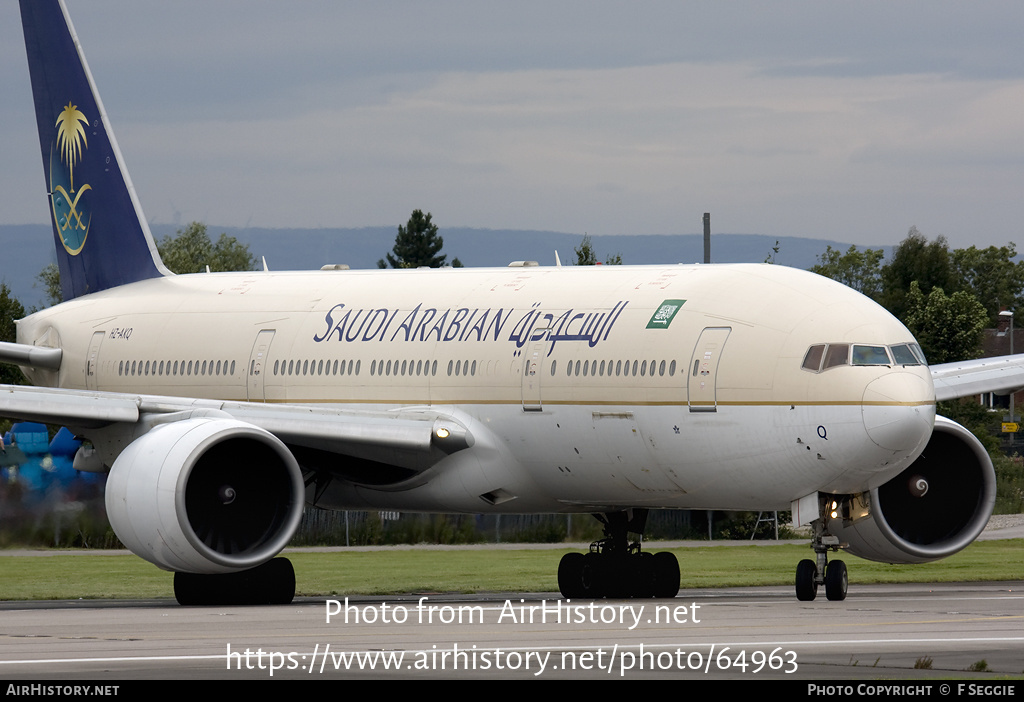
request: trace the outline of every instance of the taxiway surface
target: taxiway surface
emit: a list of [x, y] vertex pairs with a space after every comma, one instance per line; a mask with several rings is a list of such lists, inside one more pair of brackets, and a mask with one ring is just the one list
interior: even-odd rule
[[288, 606], [191, 608], [164, 601], [0, 602], [0, 678], [30, 679], [323, 679], [357, 677], [390, 678], [521, 678], [628, 679], [654, 677], [836, 680], [890, 678], [971, 677], [979, 670], [1016, 676], [1024, 673], [1024, 585], [1023, 581], [993, 583], [857, 585], [844, 602], [797, 602], [790, 586], [683, 591], [673, 600], [619, 600], [567, 602], [554, 593], [471, 595], [422, 594], [397, 597], [352, 597], [348, 599], [302, 598]]

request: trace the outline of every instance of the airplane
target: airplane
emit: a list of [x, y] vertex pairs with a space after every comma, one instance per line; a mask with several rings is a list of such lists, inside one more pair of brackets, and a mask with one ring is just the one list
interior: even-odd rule
[[770, 264], [550, 267], [520, 261], [503, 268], [213, 273], [175, 276], [163, 266], [63, 1], [20, 1], [64, 302], [18, 321], [17, 342], [0, 345], [0, 360], [18, 364], [34, 386], [0, 386], [0, 416], [63, 424], [88, 441], [74, 458], [76, 469], [108, 473], [105, 500], [111, 525], [122, 542], [137, 555], [174, 574], [175, 597], [183, 604], [290, 602], [295, 592], [294, 570], [279, 554], [295, 533], [304, 507], [455, 513], [590, 513], [604, 523], [604, 536], [584, 553], [567, 553], [558, 565], [558, 586], [564, 597], [674, 597], [680, 586], [679, 561], [669, 552], [651, 554], [639, 540], [651, 509], [792, 510], [795, 525], [811, 525], [813, 556], [797, 564], [794, 589], [799, 600], [813, 600], [822, 585], [829, 600], [846, 599], [848, 568], [829, 554], [840, 550], [894, 564], [941, 559], [964, 548], [982, 531], [994, 507], [994, 467], [980, 442], [963, 427], [936, 414], [936, 401], [1024, 385], [1024, 355], [929, 367], [912, 333], [886, 310], [854, 290], [812, 273]]

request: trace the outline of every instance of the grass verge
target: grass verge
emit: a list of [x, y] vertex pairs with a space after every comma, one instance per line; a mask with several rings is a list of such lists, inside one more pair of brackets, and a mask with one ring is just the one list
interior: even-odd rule
[[[316, 552], [300, 551], [286, 553], [295, 567], [299, 595], [390, 594], [422, 592], [556, 592], [556, 572], [563, 550], [409, 550]], [[22, 600], [173, 597], [172, 575], [132, 555], [102, 555], [54, 552], [46, 557], [4, 556], [0, 551], [0, 600]], [[768, 546], [716, 546], [672, 549], [679, 559], [683, 589], [792, 584], [798, 560], [814, 556], [806, 545], [783, 544]], [[1024, 540], [976, 542], [952, 557], [933, 563], [914, 565], [892, 565], [876, 563], [845, 554], [852, 584], [914, 582], [947, 582], [1005, 580], [1024, 580]]]

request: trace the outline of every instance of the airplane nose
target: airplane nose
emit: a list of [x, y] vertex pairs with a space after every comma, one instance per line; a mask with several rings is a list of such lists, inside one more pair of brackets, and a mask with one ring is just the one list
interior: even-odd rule
[[893, 372], [872, 381], [865, 389], [862, 408], [864, 426], [871, 440], [882, 448], [897, 451], [911, 450], [923, 445], [932, 433], [934, 422], [933, 390], [922, 377], [906, 372]]

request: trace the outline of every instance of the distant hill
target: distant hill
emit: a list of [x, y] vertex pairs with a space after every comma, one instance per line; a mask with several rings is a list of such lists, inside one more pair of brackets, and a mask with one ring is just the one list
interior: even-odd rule
[[[344, 263], [353, 268], [372, 268], [393, 246], [397, 228], [388, 226], [342, 229], [272, 229], [207, 226], [213, 240], [223, 232], [248, 245], [257, 258], [264, 257], [271, 270], [317, 269], [326, 264]], [[449, 263], [456, 256], [467, 267], [505, 266], [512, 260], [536, 260], [542, 265], [554, 265], [556, 250], [565, 265], [575, 262], [574, 248], [582, 242], [582, 235], [559, 232], [523, 230], [494, 230], [457, 227], [440, 229]], [[54, 258], [50, 225], [0, 225], [0, 277], [26, 307], [41, 306], [44, 294], [34, 278]], [[591, 237], [599, 261], [619, 253], [626, 264], [696, 263], [703, 260], [703, 237], [700, 233], [679, 235], [609, 235]], [[714, 234], [712, 240], [712, 260], [717, 263], [763, 262], [772, 252], [777, 237], [752, 234]], [[806, 269], [816, 263], [816, 258], [829, 246], [846, 250], [850, 245], [830, 240], [778, 237], [779, 251], [774, 260], [777, 264]], [[174, 234], [179, 227], [159, 224], [150, 226], [157, 239]]]

